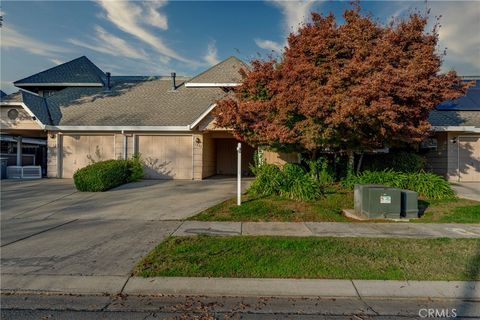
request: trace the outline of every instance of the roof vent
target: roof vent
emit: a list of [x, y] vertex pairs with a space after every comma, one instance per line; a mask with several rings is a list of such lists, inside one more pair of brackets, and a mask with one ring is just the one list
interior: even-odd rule
[[172, 87], [172, 91], [176, 90], [177, 86], [176, 85], [176, 73], [174, 72], [171, 73]]
[[109, 91], [111, 90], [111, 74], [110, 72], [106, 72], [106, 90]]

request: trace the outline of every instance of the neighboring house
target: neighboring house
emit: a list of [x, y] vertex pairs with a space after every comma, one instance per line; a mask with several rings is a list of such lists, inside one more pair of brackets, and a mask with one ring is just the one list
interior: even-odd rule
[[463, 182], [474, 181], [480, 181], [480, 80], [476, 79], [476, 86], [468, 88], [466, 95], [452, 101], [447, 101], [439, 105], [430, 115], [429, 120], [432, 126], [432, 136], [422, 144], [426, 156], [429, 169], [445, 177], [451, 181], [459, 181]]
[[[71, 61], [15, 82], [20, 92], [3, 97], [1, 101], [2, 156], [8, 156], [10, 165], [23, 165], [32, 164], [41, 165], [48, 177], [71, 178], [76, 170], [96, 161], [111, 159], [126, 159], [139, 152], [145, 164], [146, 177], [156, 179], [201, 179], [218, 174], [236, 174], [236, 141], [228, 130], [214, 127], [211, 113], [217, 100], [229, 94], [242, 80], [240, 69], [248, 67], [235, 57], [230, 57], [193, 78], [177, 77], [173, 72], [171, 77], [112, 77], [98, 68], [85, 56]], [[254, 149], [244, 144], [243, 151], [243, 171], [246, 175], [253, 158]]]
[[[20, 91], [11, 95], [1, 96], [1, 157], [7, 157], [9, 165], [40, 165], [47, 177], [71, 178], [76, 170], [96, 161], [111, 159], [126, 159], [137, 153], [141, 154], [145, 167], [146, 177], [154, 179], [200, 179], [219, 174], [236, 174], [236, 142], [230, 130], [216, 127], [211, 112], [215, 106], [215, 102], [229, 94], [242, 82], [241, 70], [249, 67], [233, 56], [192, 78], [178, 77], [173, 73], [171, 77], [138, 77], [134, 76], [116, 77], [102, 71], [86, 57], [81, 57], [15, 82]], [[427, 158], [429, 169], [453, 181], [480, 181], [480, 80], [476, 86], [468, 89], [466, 96], [440, 104], [431, 114], [432, 136], [421, 145]], [[298, 162], [298, 155], [264, 151], [264, 157], [268, 163]], [[248, 168], [253, 159], [254, 149], [244, 144], [242, 158], [243, 173], [248, 175]]]

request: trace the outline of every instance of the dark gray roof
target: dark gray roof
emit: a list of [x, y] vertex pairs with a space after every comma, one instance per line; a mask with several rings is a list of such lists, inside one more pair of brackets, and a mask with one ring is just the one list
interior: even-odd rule
[[155, 80], [136, 82], [114, 82], [110, 92], [105, 92], [103, 88], [89, 87], [69, 87], [54, 94], [46, 99], [54, 125], [65, 126], [186, 126], [191, 124], [198, 118], [217, 100], [227, 94], [220, 88], [186, 88], [182, 83], [175, 91], [171, 91], [171, 80]]
[[429, 121], [432, 126], [469, 126], [480, 127], [480, 111], [445, 111], [435, 110], [430, 113]]
[[6, 102], [10, 103], [15, 102], [19, 102], [19, 103], [23, 102], [22, 95], [20, 91], [18, 91], [16, 92], [8, 95], [2, 96], [0, 98], [1, 102]]
[[25, 91], [21, 91], [22, 97], [24, 103], [40, 121], [42, 123], [46, 125], [50, 125], [51, 124], [49, 112], [44, 98], [34, 94]]
[[7, 95], [4, 91], [0, 90], [0, 99], [4, 97], [4, 96], [8, 96]]
[[78, 58], [46, 70], [20, 80], [14, 82], [14, 85], [22, 87], [22, 84], [38, 84], [38, 85], [54, 83], [56, 84], [63, 83], [79, 83], [102, 84], [106, 76], [102, 70], [101, 70], [86, 57], [84, 56]]
[[243, 79], [241, 72], [242, 69], [248, 71], [249, 69], [247, 65], [243, 62], [237, 58], [232, 56], [198, 75], [189, 80], [188, 83], [241, 83]]

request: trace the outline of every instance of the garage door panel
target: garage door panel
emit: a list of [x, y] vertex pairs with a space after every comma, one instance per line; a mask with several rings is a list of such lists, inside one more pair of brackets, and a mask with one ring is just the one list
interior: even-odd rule
[[151, 136], [138, 136], [138, 151], [141, 155], [145, 165], [145, 177], [148, 179], [192, 179], [192, 136], [153, 135]]
[[105, 160], [114, 159], [114, 135], [63, 135], [62, 158], [63, 178], [72, 178], [75, 171], [92, 163]]
[[470, 181], [480, 181], [480, 136], [463, 136], [459, 138], [458, 162], [459, 166], [460, 180], [465, 182]]

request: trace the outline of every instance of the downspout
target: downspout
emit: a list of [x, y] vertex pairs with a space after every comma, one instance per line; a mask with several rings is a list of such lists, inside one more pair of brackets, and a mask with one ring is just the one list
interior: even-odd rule
[[57, 175], [56, 173], [57, 178], [62, 178], [62, 143], [63, 138], [61, 134], [62, 133], [57, 133], [56, 136], [56, 155]]
[[128, 153], [128, 149], [127, 136], [124, 131], [123, 129], [122, 132], [122, 133], [124, 137], [123, 150], [123, 154], [124, 160], [127, 160]]

